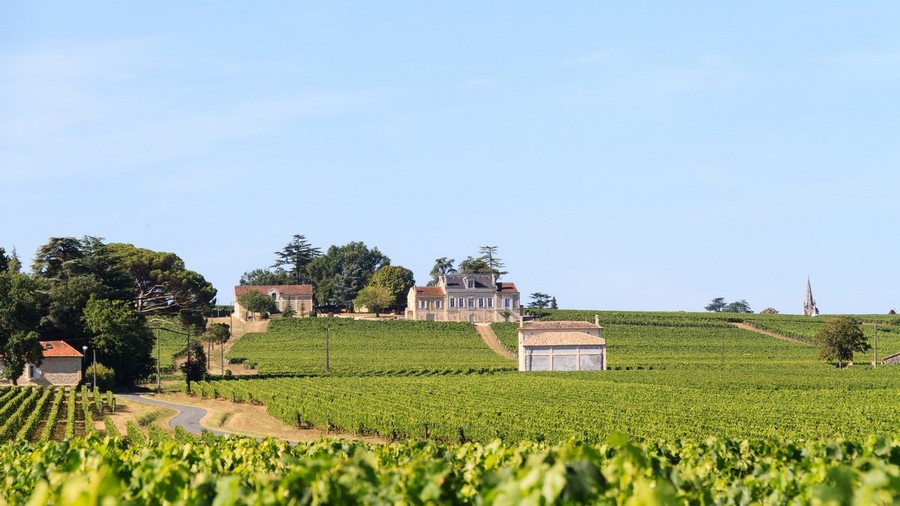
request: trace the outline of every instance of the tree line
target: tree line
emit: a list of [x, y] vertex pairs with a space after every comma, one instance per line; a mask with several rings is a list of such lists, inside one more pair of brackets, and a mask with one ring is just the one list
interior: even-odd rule
[[205, 330], [204, 314], [215, 302], [216, 290], [203, 276], [186, 268], [183, 260], [173, 253], [155, 251], [124, 243], [106, 243], [99, 237], [85, 236], [81, 238], [53, 237], [36, 251], [30, 272], [24, 272], [15, 249], [10, 255], [0, 246], [0, 362], [3, 366], [2, 377], [14, 381], [23, 373], [26, 363], [42, 364], [40, 339], [63, 340], [79, 351], [84, 345], [95, 349], [98, 363], [114, 370], [116, 384], [128, 384], [149, 375], [154, 364], [152, 356], [153, 338], [146, 325], [148, 318], [155, 316], [178, 316], [183, 325], [192, 328], [198, 335]]

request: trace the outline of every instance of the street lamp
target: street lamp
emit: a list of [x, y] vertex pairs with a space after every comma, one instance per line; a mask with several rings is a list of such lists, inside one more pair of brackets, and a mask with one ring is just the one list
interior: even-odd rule
[[84, 345], [82, 346], [83, 354], [83, 361], [85, 360], [87, 356], [87, 352], [88, 346]]

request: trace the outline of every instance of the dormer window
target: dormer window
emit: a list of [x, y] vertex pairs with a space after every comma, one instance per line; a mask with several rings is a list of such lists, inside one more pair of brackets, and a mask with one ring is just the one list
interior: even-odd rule
[[467, 287], [467, 288], [471, 289], [475, 288], [475, 280], [473, 279], [466, 279]]

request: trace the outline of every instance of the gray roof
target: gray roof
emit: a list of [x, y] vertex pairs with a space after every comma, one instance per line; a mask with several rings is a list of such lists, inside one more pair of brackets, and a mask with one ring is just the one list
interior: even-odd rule
[[467, 274], [457, 273], [455, 274], [446, 274], [446, 287], [450, 289], [467, 289], [465, 282], [466, 278], [475, 281], [475, 289], [488, 289], [495, 290], [496, 288], [495, 280], [492, 274]]

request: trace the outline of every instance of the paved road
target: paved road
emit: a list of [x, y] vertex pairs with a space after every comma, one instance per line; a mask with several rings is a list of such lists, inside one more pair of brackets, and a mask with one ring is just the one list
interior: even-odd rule
[[197, 407], [171, 403], [157, 400], [152, 398], [144, 397], [133, 394], [119, 394], [116, 396], [128, 400], [144, 404], [165, 407], [175, 410], [179, 413], [169, 421], [169, 426], [173, 428], [179, 425], [189, 432], [195, 434], [200, 434], [202, 430], [209, 430], [217, 435], [226, 435], [227, 433], [203, 427], [199, 422], [207, 414], [207, 410]]

